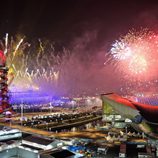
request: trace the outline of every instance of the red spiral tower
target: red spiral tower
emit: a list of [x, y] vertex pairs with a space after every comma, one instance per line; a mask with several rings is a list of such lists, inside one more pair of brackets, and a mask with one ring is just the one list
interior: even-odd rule
[[3, 113], [5, 113], [6, 115], [7, 111], [11, 111], [11, 107], [9, 103], [8, 89], [8, 85], [7, 83], [8, 79], [7, 75], [8, 77], [8, 68], [6, 66], [6, 58], [3, 52], [1, 50], [0, 53], [0, 111], [1, 115]]

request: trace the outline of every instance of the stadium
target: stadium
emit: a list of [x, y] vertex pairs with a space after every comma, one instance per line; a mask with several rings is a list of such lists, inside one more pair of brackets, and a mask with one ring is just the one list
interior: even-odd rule
[[[133, 101], [126, 98], [124, 98], [116, 94], [112, 93], [108, 93], [106, 94], [102, 94], [101, 96], [103, 103], [104, 114], [105, 113], [110, 113], [111, 108], [110, 107], [117, 113], [126, 118], [130, 119], [132, 122], [132, 126], [137, 129], [137, 130], [142, 131], [150, 136], [155, 137], [153, 138], [158, 138], [157, 127], [158, 129], [158, 106], [156, 105], [146, 104], [142, 104], [147, 102], [146, 101], [147, 99], [148, 103], [156, 103], [157, 99], [155, 97], [153, 98], [137, 98], [136, 100], [141, 102], [139, 102]], [[144, 103], [141, 103], [142, 102]]]

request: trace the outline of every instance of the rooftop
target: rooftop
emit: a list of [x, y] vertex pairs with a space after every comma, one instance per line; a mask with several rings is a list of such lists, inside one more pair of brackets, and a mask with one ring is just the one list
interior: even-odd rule
[[75, 154], [67, 150], [59, 150], [51, 154], [49, 154], [55, 158], [66, 158], [74, 156]]
[[39, 144], [47, 146], [48, 145], [54, 141], [55, 140], [52, 140], [40, 137], [34, 136], [30, 135], [32, 136], [28, 136], [23, 139], [26, 141], [33, 142]]
[[41, 148], [35, 147], [30, 145], [22, 144], [20, 145], [25, 148], [29, 148], [35, 150], [43, 150]]

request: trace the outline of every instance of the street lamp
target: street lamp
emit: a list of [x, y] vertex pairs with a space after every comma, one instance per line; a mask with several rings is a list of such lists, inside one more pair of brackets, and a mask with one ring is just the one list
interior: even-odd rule
[[22, 100], [20, 106], [21, 104], [21, 125], [22, 127], [23, 119], [23, 114], [24, 116], [23, 111], [23, 102]]
[[50, 114], [52, 111], [52, 103], [50, 101], [49, 105], [50, 105], [49, 109], [50, 107]]
[[127, 125], [125, 128], [126, 136], [127, 134]]

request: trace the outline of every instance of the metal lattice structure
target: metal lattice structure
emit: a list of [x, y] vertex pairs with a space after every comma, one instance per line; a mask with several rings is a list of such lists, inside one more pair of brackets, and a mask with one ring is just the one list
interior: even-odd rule
[[8, 85], [7, 83], [8, 79], [7, 75], [8, 73], [8, 69], [5, 65], [1, 66], [3, 65], [0, 65], [0, 111], [4, 112], [10, 110], [9, 100], [8, 91]]

